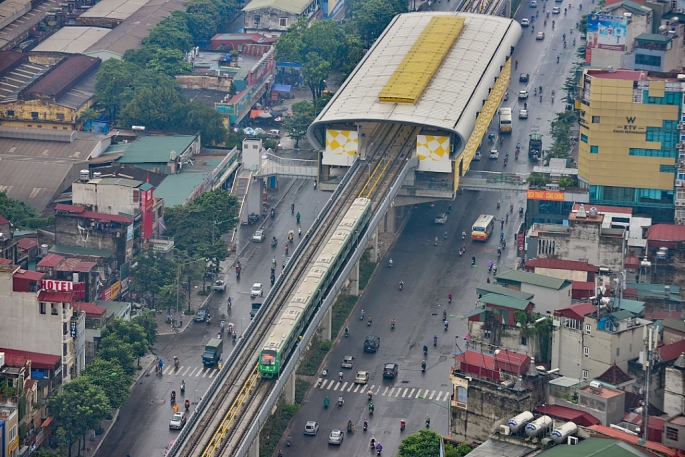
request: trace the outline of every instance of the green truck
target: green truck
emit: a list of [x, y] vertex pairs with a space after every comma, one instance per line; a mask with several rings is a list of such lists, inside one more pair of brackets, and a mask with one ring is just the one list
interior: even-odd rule
[[543, 134], [530, 134], [529, 147], [528, 155], [531, 162], [537, 162], [542, 159], [543, 154], [542, 145], [542, 140]]
[[204, 352], [202, 356], [203, 366], [212, 366], [218, 363], [218, 362], [221, 357], [223, 349], [223, 340], [219, 338], [212, 338], [207, 344], [205, 348]]

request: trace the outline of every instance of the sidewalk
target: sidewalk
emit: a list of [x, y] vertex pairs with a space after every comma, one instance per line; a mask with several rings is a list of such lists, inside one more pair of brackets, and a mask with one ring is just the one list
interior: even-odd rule
[[[203, 281], [191, 281], [191, 289], [190, 308], [193, 313], [192, 315], [183, 315], [183, 309], [187, 310], [187, 300], [185, 306], [179, 305], [179, 310], [181, 313], [181, 328], [172, 328], [172, 324], [168, 322], [166, 310], [159, 310], [154, 314], [158, 325], [158, 335], [167, 335], [185, 331], [191, 323], [193, 319], [195, 311], [201, 307], [205, 306], [210, 300], [214, 294], [213, 290], [207, 295], [199, 295], [198, 292], [202, 290]], [[177, 326], [178, 325], [176, 309], [171, 310], [172, 319]], [[205, 286], [213, 287], [213, 282], [205, 281]]]
[[[81, 449], [81, 455], [84, 457], [94, 457], [107, 436], [115, 422], [117, 421], [120, 410], [115, 408], [112, 412], [112, 419], [102, 421], [101, 426], [103, 430], [103, 434], [96, 435], [94, 431], [89, 431], [86, 443], [86, 449]], [[131, 391], [142, 377], [151, 370], [157, 358], [152, 354], [148, 354], [140, 359], [140, 365], [141, 369], [137, 370], [130, 388]], [[72, 456], [77, 456], [79, 451], [79, 442], [72, 444]]]

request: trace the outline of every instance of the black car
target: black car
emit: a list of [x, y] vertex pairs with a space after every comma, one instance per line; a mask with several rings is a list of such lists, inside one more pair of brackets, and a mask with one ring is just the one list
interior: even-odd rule
[[527, 73], [521, 73], [519, 77], [519, 81], [524, 83], [529, 81], [529, 74]]
[[398, 373], [398, 365], [394, 363], [386, 363], [384, 366], [383, 373], [383, 377], [393, 379], [397, 377]]
[[371, 353], [376, 353], [380, 345], [380, 337], [376, 336], [368, 336], [365, 338], [364, 347], [364, 352]]
[[194, 321], [198, 322], [202, 322], [206, 320], [208, 312], [206, 308], [199, 308], [196, 313], [194, 317]]

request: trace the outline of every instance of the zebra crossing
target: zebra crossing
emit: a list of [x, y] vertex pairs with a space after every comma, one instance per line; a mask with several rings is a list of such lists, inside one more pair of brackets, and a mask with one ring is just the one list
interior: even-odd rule
[[211, 379], [218, 373], [218, 369], [215, 367], [206, 368], [208, 367], [191, 367], [181, 366], [177, 369], [173, 365], [169, 366], [165, 366], [163, 369], [163, 375], [171, 375], [180, 376], [184, 378], [193, 378], [191, 377], [200, 378], [204, 378]]
[[450, 398], [450, 392], [426, 389], [403, 387], [395, 387], [370, 385], [370, 387], [366, 385], [356, 384], [352, 382], [343, 382], [332, 380], [325, 380], [318, 388], [324, 390], [331, 390], [340, 392], [367, 394], [370, 389], [375, 397], [379, 396], [387, 397], [411, 399], [417, 399], [421, 398], [437, 402], [446, 401]]

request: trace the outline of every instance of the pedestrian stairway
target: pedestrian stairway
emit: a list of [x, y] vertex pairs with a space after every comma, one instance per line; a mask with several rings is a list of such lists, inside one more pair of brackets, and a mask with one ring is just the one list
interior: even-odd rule
[[212, 379], [218, 372], [217, 367], [191, 367], [181, 366], [177, 369], [172, 365], [170, 366], [166, 366], [163, 370], [163, 375], [171, 375], [180, 376], [186, 378], [193, 378], [191, 377], [200, 378], [205, 378]]
[[369, 386], [347, 382], [343, 382], [332, 380], [325, 380], [319, 388], [323, 390], [331, 390], [339, 392], [356, 393], [367, 395], [368, 391], [372, 390], [374, 398], [378, 396], [399, 398], [416, 399], [420, 398], [438, 402], [443, 401], [447, 401], [450, 397], [450, 391], [439, 391], [428, 389], [423, 389], [399, 387], [378, 386], [374, 385]]

